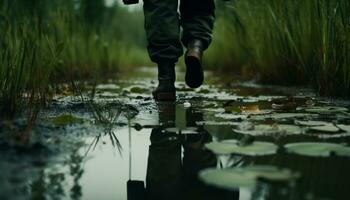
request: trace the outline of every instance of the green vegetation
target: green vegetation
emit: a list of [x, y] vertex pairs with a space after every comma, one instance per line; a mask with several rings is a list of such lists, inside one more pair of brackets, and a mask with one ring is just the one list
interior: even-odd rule
[[0, 6], [0, 118], [11, 118], [22, 111], [29, 103], [29, 108], [39, 105], [45, 104], [56, 83], [69, 82], [73, 80], [90, 79], [100, 75], [113, 74], [124, 68], [148, 63], [148, 58], [144, 49], [145, 43], [143, 28], [142, 12], [131, 13], [117, 5], [106, 7], [104, 1], [86, 0], [2, 0]]
[[[0, 8], [0, 118], [12, 118], [26, 107], [31, 112], [36, 111], [36, 105], [41, 106], [47, 102], [52, 93], [56, 92], [56, 84], [75, 80], [90, 79], [107, 75], [114, 75], [118, 72], [131, 66], [137, 66], [150, 64], [145, 48], [146, 44], [141, 10], [131, 11], [116, 4], [108, 8], [103, 1], [91, 0], [1, 0]], [[350, 67], [349, 63], [350, 53], [350, 2], [346, 0], [310, 0], [306, 1], [296, 0], [277, 1], [273, 0], [233, 0], [226, 3], [217, 0], [217, 20], [213, 43], [206, 55], [206, 64], [216, 70], [241, 75], [248, 78], [258, 78], [262, 83], [296, 85], [313, 85], [321, 95], [350, 97]]]
[[337, 96], [350, 96], [350, 1], [346, 0], [287, 0], [283, 1], [269, 0], [233, 0], [226, 4], [217, 1], [220, 10], [217, 11], [218, 19], [212, 47], [208, 50], [206, 63], [214, 68], [225, 72], [230, 71], [239, 72], [250, 77], [258, 75], [260, 80], [264, 83], [296, 85], [305, 84], [310, 84], [316, 88], [320, 95]]

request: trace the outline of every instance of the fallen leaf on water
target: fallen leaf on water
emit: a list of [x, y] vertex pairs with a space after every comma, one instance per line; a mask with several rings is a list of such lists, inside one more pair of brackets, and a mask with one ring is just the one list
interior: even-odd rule
[[242, 112], [257, 112], [261, 109], [259, 109], [259, 105], [249, 105], [245, 106], [242, 106], [241, 109]]
[[271, 113], [271, 111], [265, 110], [261, 110], [259, 109], [259, 105], [250, 105], [246, 106], [242, 106], [241, 109], [241, 113], [244, 114], [258, 115], [261, 114], [267, 114]]

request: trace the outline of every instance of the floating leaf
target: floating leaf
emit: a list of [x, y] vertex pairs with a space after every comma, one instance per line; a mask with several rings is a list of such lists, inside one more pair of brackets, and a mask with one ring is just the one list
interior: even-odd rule
[[137, 86], [133, 86], [135, 87], [131, 87], [130, 90], [131, 93], [135, 93], [140, 94], [147, 93], [150, 91], [148, 90], [150, 89]]
[[337, 124], [336, 126], [343, 131], [350, 133], [350, 125]]
[[242, 146], [247, 146], [252, 144], [255, 140], [256, 139], [252, 136], [250, 135], [246, 135], [238, 141], [237, 145]]
[[250, 105], [242, 106], [241, 109], [242, 112], [257, 112], [261, 109], [259, 109], [259, 105], [258, 105], [252, 104], [254, 105]]
[[287, 98], [281, 98], [272, 100], [272, 104], [271, 107], [276, 110], [296, 110], [298, 106], [307, 106], [314, 105], [314, 100], [308, 97], [289, 97]]
[[271, 155], [276, 153], [278, 147], [275, 144], [267, 142], [259, 142], [257, 141], [250, 144], [252, 145], [243, 146], [239, 146], [237, 140], [224, 140], [220, 142], [212, 142], [205, 145], [206, 147], [207, 148], [217, 154], [234, 154], [250, 156], [258, 156]]
[[323, 132], [338, 132], [340, 129], [334, 125], [330, 123], [322, 126], [314, 126], [309, 128], [309, 130]]
[[314, 113], [325, 114], [329, 114], [341, 112], [347, 112], [348, 110], [347, 108], [343, 107], [327, 106], [323, 107], [319, 106], [314, 106], [316, 107], [313, 107], [305, 109], [305, 111]]
[[298, 118], [312, 117], [316, 117], [317, 116], [316, 114], [304, 113], [272, 113], [274, 114], [262, 115], [251, 116], [251, 119], [256, 120], [264, 120], [268, 119], [279, 120], [285, 119]]
[[214, 125], [221, 126], [225, 125], [230, 126], [236, 126], [240, 124], [240, 122], [223, 121], [199, 121], [195, 123], [197, 124], [196, 125], [200, 126], [205, 125]]
[[249, 167], [226, 169], [215, 169], [211, 168], [200, 171], [199, 178], [205, 183], [217, 187], [224, 189], [230, 190], [234, 190], [240, 187], [249, 187], [247, 188], [255, 187], [259, 181], [272, 181], [276, 182], [287, 181], [292, 181], [296, 179], [300, 176], [298, 173], [294, 173], [287, 169], [280, 169], [276, 167], [272, 166], [247, 166]]
[[258, 179], [262, 179], [272, 181], [286, 181], [293, 180], [301, 176], [297, 173], [293, 172], [287, 169], [280, 169], [274, 166], [262, 166], [256, 165], [258, 166], [249, 166], [242, 169], [244, 169], [248, 172], [256, 175], [253, 175]]
[[259, 109], [259, 105], [249, 105], [247, 106], [242, 106], [241, 109], [241, 113], [244, 114], [258, 115], [261, 114], [268, 114], [272, 112], [268, 110], [261, 110]]
[[72, 115], [64, 114], [57, 116], [49, 119], [50, 122], [57, 126], [62, 126], [75, 123], [79, 123], [83, 122], [84, 119], [76, 117]]
[[333, 154], [337, 155], [338, 156], [350, 156], [350, 147], [347, 147], [343, 145], [331, 143], [310, 142], [306, 142], [304, 143], [291, 143], [284, 146], [286, 148], [287, 152], [293, 153], [306, 156], [327, 157]]
[[197, 93], [202, 94], [206, 94], [210, 93], [210, 90], [209, 89], [205, 89], [201, 88], [201, 89], [197, 91]]
[[248, 117], [248, 115], [242, 115], [227, 113], [222, 113], [218, 114], [215, 114], [215, 117], [217, 117], [225, 119], [234, 120], [238, 120], [247, 119]]
[[209, 112], [220, 113], [225, 112], [224, 108], [205, 108], [201, 110]]
[[296, 110], [297, 106], [298, 105], [294, 102], [287, 102], [282, 104], [276, 103], [274, 103], [271, 105], [272, 109], [277, 110]]
[[256, 185], [257, 181], [252, 175], [242, 172], [244, 171], [240, 169], [227, 169], [221, 170], [215, 169], [209, 168], [211, 169], [207, 169], [200, 171], [199, 176], [200, 179], [206, 184], [210, 185], [224, 189], [231, 190], [235, 190], [239, 187], [253, 187]]
[[121, 87], [115, 84], [100, 84], [96, 86], [96, 89], [99, 90], [115, 90], [120, 88]]
[[319, 121], [310, 121], [312, 120], [307, 121], [303, 121], [295, 120], [295, 124], [303, 126], [323, 126], [329, 124], [329, 122]]
[[225, 113], [237, 113], [241, 112], [241, 109], [239, 107], [235, 106], [225, 106], [224, 109]]
[[144, 89], [138, 87], [134, 87], [130, 89], [130, 92], [135, 93], [143, 93], [148, 92], [146, 91], [148, 90]]
[[270, 125], [265, 125], [261, 124], [263, 125], [258, 125], [254, 126], [254, 129], [250, 130], [245, 130], [233, 129], [233, 131], [237, 133], [243, 134], [256, 135], [254, 136], [261, 135], [265, 135], [284, 134], [300, 134], [302, 133], [302, 129], [300, 127], [293, 125], [280, 125], [276, 124]]

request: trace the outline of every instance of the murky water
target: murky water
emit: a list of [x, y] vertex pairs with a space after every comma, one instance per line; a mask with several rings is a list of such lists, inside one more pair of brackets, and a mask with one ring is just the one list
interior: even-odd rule
[[[89, 100], [87, 93], [74, 96], [65, 94], [57, 97], [51, 106], [43, 110], [30, 138], [29, 145], [22, 145], [9, 138], [25, 124], [21, 119], [11, 123], [3, 123], [1, 127], [0, 146], [1, 157], [0, 168], [0, 199], [243, 199], [271, 199], [275, 200], [288, 199], [348, 199], [350, 174], [350, 155], [347, 150], [350, 140], [349, 126], [350, 122], [349, 106], [348, 102], [333, 102], [315, 97], [309, 90], [261, 87], [253, 84], [246, 84], [227, 87], [209, 75], [210, 86], [206, 85], [197, 90], [188, 90], [180, 79], [177, 87], [179, 89], [177, 102], [155, 103], [149, 93], [156, 84], [152, 80], [155, 76], [154, 71], [143, 67], [131, 76], [117, 81], [108, 81], [97, 86], [93, 101]], [[206, 179], [203, 169], [244, 169], [248, 167], [261, 165], [286, 169], [299, 176], [286, 180], [277, 179], [269, 174], [255, 183], [246, 184], [249, 178], [237, 179], [233, 183], [229, 176]], [[297, 142], [317, 142], [339, 144], [339, 149], [331, 149], [325, 156], [322, 150], [306, 150], [298, 147], [299, 153], [287, 148], [288, 144]], [[263, 141], [276, 146], [276, 150], [261, 148], [248, 151], [246, 147], [254, 147], [255, 143]], [[236, 142], [227, 148], [222, 149], [228, 140]], [[214, 150], [207, 144], [214, 144]]]

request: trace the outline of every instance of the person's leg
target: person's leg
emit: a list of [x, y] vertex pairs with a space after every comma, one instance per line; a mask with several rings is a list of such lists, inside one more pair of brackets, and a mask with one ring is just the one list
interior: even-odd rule
[[181, 18], [181, 24], [183, 28], [182, 40], [184, 47], [188, 47], [189, 43], [194, 40], [201, 40], [204, 50], [207, 49], [211, 42], [212, 38], [212, 34], [215, 18], [215, 5], [214, 0], [181, 0], [180, 8]]
[[144, 0], [144, 5], [145, 27], [148, 43], [148, 50], [151, 60], [156, 63], [165, 62], [170, 62], [174, 63], [178, 61], [178, 58], [182, 55], [183, 51], [182, 46], [180, 40], [180, 32], [179, 15], [177, 11], [178, 7], [178, 0]]
[[148, 52], [152, 61], [158, 64], [158, 72], [159, 86], [153, 93], [156, 100], [173, 100], [175, 97], [175, 89], [174, 85], [175, 79], [175, 69], [174, 71], [175, 64], [183, 53], [182, 46], [180, 40], [180, 31], [179, 16], [177, 11], [178, 7], [178, 0], [144, 0], [145, 27], [148, 43]]
[[187, 52], [185, 57], [186, 69], [186, 75], [185, 79], [188, 86], [195, 88], [200, 86], [203, 82], [204, 78], [201, 63], [203, 51], [207, 49], [211, 42], [212, 38], [212, 32], [214, 24], [215, 18], [215, 5], [214, 0], [181, 0], [180, 8], [181, 18], [181, 24], [183, 28], [182, 41], [183, 45], [187, 48]]

